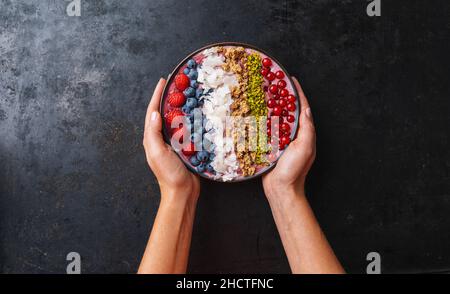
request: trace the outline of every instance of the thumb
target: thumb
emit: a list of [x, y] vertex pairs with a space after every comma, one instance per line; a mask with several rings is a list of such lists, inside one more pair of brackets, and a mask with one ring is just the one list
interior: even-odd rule
[[307, 147], [316, 145], [315, 144], [315, 129], [312, 117], [312, 115], [310, 107], [306, 107], [308, 108], [302, 109], [300, 116], [300, 125], [298, 131], [298, 135], [295, 141], [297, 141], [303, 145], [301, 146], [307, 146]]
[[160, 113], [157, 111], [153, 111], [152, 113], [151, 111], [149, 123], [145, 131], [144, 140], [144, 144], [145, 144], [150, 147], [150, 150], [156, 150], [165, 146], [161, 131], [162, 127], [162, 121]]
[[302, 130], [305, 132], [315, 131], [314, 130], [314, 124], [311, 111], [311, 109], [309, 106], [304, 109], [302, 109], [300, 116], [300, 130]]

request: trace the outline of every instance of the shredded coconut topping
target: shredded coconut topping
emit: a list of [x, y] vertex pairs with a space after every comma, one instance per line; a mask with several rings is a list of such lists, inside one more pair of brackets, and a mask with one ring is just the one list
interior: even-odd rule
[[211, 163], [216, 173], [215, 178], [219, 178], [226, 182], [238, 177], [239, 163], [235, 154], [233, 138], [227, 135], [226, 121], [231, 113], [230, 107], [233, 102], [232, 95], [232, 89], [238, 85], [238, 78], [234, 73], [225, 71], [222, 67], [225, 61], [224, 57], [217, 52], [217, 47], [213, 47], [203, 51], [204, 59], [198, 70], [198, 80], [202, 85], [207, 95], [202, 110], [206, 120], [205, 127], [207, 132], [203, 137], [215, 145], [215, 156]]

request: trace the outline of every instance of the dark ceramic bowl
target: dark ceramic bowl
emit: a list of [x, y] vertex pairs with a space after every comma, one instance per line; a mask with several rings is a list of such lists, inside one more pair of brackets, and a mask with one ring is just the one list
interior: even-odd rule
[[[290, 139], [294, 140], [299, 125], [300, 103], [299, 96], [291, 77], [287, 71], [273, 56], [262, 50], [254, 46], [248, 44], [236, 42], [223, 42], [219, 43], [216, 43], [205, 46], [192, 52], [181, 61], [175, 68], [170, 75], [165, 86], [160, 104], [160, 112], [163, 118], [163, 136], [166, 143], [170, 144], [170, 138], [171, 138], [164, 119], [164, 113], [167, 97], [169, 93], [169, 89], [173, 82], [175, 77], [180, 71], [180, 69], [184, 67], [188, 60], [197, 55], [206, 49], [218, 46], [230, 46], [243, 47], [257, 52], [270, 58], [285, 74], [285, 78], [291, 86], [292, 93], [290, 93], [296, 97], [296, 109], [294, 113], [295, 120], [292, 124]], [[278, 159], [284, 151], [279, 151], [277, 158], [269, 165], [259, 169], [256, 173], [250, 176], [241, 176], [228, 182], [240, 182], [256, 178], [271, 170], [275, 166]], [[206, 173], [199, 173], [192, 164], [191, 164], [186, 156], [180, 152], [176, 152], [179, 157], [191, 172], [198, 174], [202, 177], [207, 179], [216, 181], [223, 182], [221, 179], [216, 179]]]

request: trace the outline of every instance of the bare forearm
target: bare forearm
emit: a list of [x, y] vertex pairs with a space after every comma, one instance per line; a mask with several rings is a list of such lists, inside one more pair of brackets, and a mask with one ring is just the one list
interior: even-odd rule
[[281, 195], [271, 195], [268, 197], [271, 208], [291, 269], [293, 273], [344, 273], [343, 269], [335, 255], [318, 223], [310, 206], [304, 194], [293, 191], [286, 191]]
[[138, 273], [185, 273], [187, 265], [193, 225], [196, 205], [196, 199], [183, 199], [183, 197], [175, 197], [178, 195], [163, 195], [148, 243], [138, 271]]

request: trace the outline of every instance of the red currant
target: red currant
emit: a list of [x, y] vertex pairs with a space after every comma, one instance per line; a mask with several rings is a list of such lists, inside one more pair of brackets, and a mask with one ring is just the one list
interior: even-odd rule
[[280, 96], [283, 97], [287, 97], [289, 95], [289, 91], [286, 89], [281, 89], [280, 92]]
[[290, 138], [288, 136], [285, 136], [281, 137], [280, 143], [283, 145], [288, 145], [290, 142]]
[[265, 77], [270, 71], [270, 69], [266, 68], [262, 68], [261, 71], [261, 75]]
[[280, 116], [282, 112], [282, 108], [279, 106], [275, 106], [273, 109], [273, 115], [276, 116]]
[[288, 123], [282, 123], [281, 126], [281, 130], [284, 132], [288, 132], [290, 131], [290, 127]]
[[275, 78], [275, 74], [273, 72], [269, 72], [266, 76], [266, 77], [269, 81], [273, 81]]
[[269, 67], [273, 64], [272, 63], [271, 59], [267, 58], [264, 58], [262, 61], [262, 65], [265, 67]]
[[295, 103], [296, 101], [296, 97], [294, 95], [290, 95], [288, 97], [287, 96], [288, 102]]
[[293, 111], [297, 110], [296, 109], [296, 105], [293, 103], [288, 103], [287, 106], [287, 110], [292, 112]]
[[269, 92], [273, 94], [277, 94], [278, 92], [278, 86], [276, 85], [271, 85], [269, 88]]
[[279, 80], [277, 84], [279, 88], [283, 89], [283, 87], [284, 89], [287, 85], [286, 81], [282, 80]]
[[278, 104], [279, 106], [284, 108], [284, 106], [285, 108], [287, 104], [286, 100], [282, 99], [278, 101]]
[[288, 115], [287, 117], [287, 121], [291, 123], [293, 123], [295, 121], [295, 117], [292, 115]]
[[[267, 106], [268, 108], [272, 108], [276, 106], [276, 101], [273, 99], [269, 99], [267, 102]], [[267, 121], [270, 122], [270, 121], [271, 120]]]
[[282, 110], [282, 115], [283, 117], [287, 117], [289, 114], [287, 110], [285, 109]]
[[280, 70], [281, 71], [277, 71], [276, 73], [276, 77], [279, 79], [283, 79], [285, 76], [284, 72]]
[[278, 100], [280, 99], [280, 97], [277, 93], [277, 95], [275, 95], [274, 94], [273, 99]]

